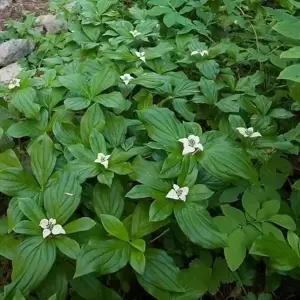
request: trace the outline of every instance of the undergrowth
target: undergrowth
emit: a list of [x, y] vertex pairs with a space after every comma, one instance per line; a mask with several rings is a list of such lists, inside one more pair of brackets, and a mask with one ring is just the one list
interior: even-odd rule
[[2, 299], [39, 299], [44, 300], [85, 299], [89, 300], [150, 299], [169, 300], [224, 299], [228, 297], [252, 300], [276, 299], [284, 279], [299, 279], [300, 250], [299, 231], [300, 200], [299, 157], [300, 128], [299, 121], [300, 97], [300, 37], [299, 2], [292, 0], [269, 1], [247, 0], [144, 0], [123, 2], [115, 0], [77, 0], [71, 5], [67, 0], [54, 0], [50, 7], [67, 25], [68, 29], [56, 34], [45, 34], [34, 29], [36, 17], [28, 15], [24, 22], [10, 21], [0, 36], [1, 42], [18, 37], [33, 40], [36, 45], [34, 52], [21, 62], [23, 69], [18, 78], [0, 87], [0, 185], [2, 210], [0, 247], [3, 290]]

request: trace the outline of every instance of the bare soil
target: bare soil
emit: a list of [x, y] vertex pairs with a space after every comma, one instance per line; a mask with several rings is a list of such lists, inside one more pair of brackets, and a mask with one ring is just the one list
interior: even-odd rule
[[2, 16], [0, 12], [0, 31], [3, 30], [5, 21], [9, 19], [23, 19], [23, 17], [27, 15], [25, 14], [33, 13], [38, 15], [47, 13], [48, 4], [48, 0], [13, 0], [13, 3], [11, 11], [7, 12], [3, 15]]

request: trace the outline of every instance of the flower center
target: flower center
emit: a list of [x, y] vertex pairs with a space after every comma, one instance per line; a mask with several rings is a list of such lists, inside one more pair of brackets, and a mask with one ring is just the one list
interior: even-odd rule
[[253, 130], [251, 129], [246, 129], [245, 134], [249, 136], [253, 134]]
[[195, 140], [190, 139], [189, 142], [189, 146], [194, 147], [196, 143], [195, 144]]
[[177, 195], [180, 197], [183, 193], [182, 189], [180, 189], [176, 191]]

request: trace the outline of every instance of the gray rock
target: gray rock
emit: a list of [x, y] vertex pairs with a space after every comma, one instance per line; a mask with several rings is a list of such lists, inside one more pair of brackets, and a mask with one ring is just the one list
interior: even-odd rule
[[59, 32], [65, 29], [66, 27], [66, 22], [63, 20], [57, 19], [57, 17], [58, 16], [49, 14], [50, 15], [43, 15], [39, 16], [36, 20], [37, 25], [43, 26], [46, 30], [48, 32], [54, 34]]
[[11, 80], [17, 77], [21, 70], [21, 65], [20, 67], [19, 63], [16, 62], [0, 69], [0, 83], [7, 83]]
[[12, 0], [0, 0], [0, 18], [7, 18], [11, 16], [12, 8]]
[[12, 63], [17, 61], [17, 60], [26, 56], [30, 54], [33, 50], [35, 46], [34, 43], [28, 40], [24, 39], [14, 39], [0, 44], [0, 66], [6, 66]]

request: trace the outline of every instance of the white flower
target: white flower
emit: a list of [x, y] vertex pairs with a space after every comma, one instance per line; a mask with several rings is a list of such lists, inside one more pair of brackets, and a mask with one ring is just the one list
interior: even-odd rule
[[146, 52], [140, 52], [136, 51], [135, 54], [138, 58], [144, 62], [146, 62], [145, 53]]
[[141, 35], [141, 33], [136, 30], [132, 31], [130, 31], [130, 32], [134, 38], [138, 36], [139, 35]]
[[120, 79], [125, 83], [123, 84], [128, 85], [131, 80], [135, 78], [133, 77], [129, 74], [125, 73], [127, 74], [125, 74], [121, 76], [120, 75]]
[[239, 133], [245, 137], [255, 138], [259, 137], [263, 137], [262, 136], [259, 132], [254, 132], [254, 131], [253, 127], [246, 128], [242, 127], [237, 127], [239, 128], [235, 128], [239, 131]]
[[198, 136], [193, 135], [189, 135], [188, 138], [179, 139], [179, 142], [183, 143], [184, 148], [182, 152], [183, 155], [189, 154], [190, 153], [195, 154], [198, 150], [203, 151], [203, 146], [200, 142], [200, 140]]
[[237, 20], [233, 20], [235, 21], [233, 22], [235, 25], [239, 23], [238, 22]]
[[186, 201], [186, 198], [188, 194], [189, 190], [189, 188], [187, 187], [180, 188], [178, 185], [174, 184], [173, 185], [173, 189], [170, 190], [166, 196], [168, 198], [177, 200]]
[[20, 79], [14, 78], [15, 79], [11, 79], [9, 82], [8, 87], [10, 90], [15, 88], [16, 87], [20, 87]]
[[110, 155], [106, 155], [102, 153], [98, 153], [97, 158], [94, 162], [102, 164], [107, 170], [108, 167], [108, 161], [110, 157]]
[[42, 219], [40, 222], [39, 226], [42, 228], [43, 228], [43, 238], [45, 238], [52, 234], [54, 235], [65, 234], [67, 234], [66, 233], [62, 226], [58, 224], [56, 224], [56, 219], [50, 218], [49, 220], [47, 219]]
[[206, 50], [195, 50], [191, 52], [191, 56], [192, 56], [200, 54], [201, 56], [208, 55], [208, 51]]

